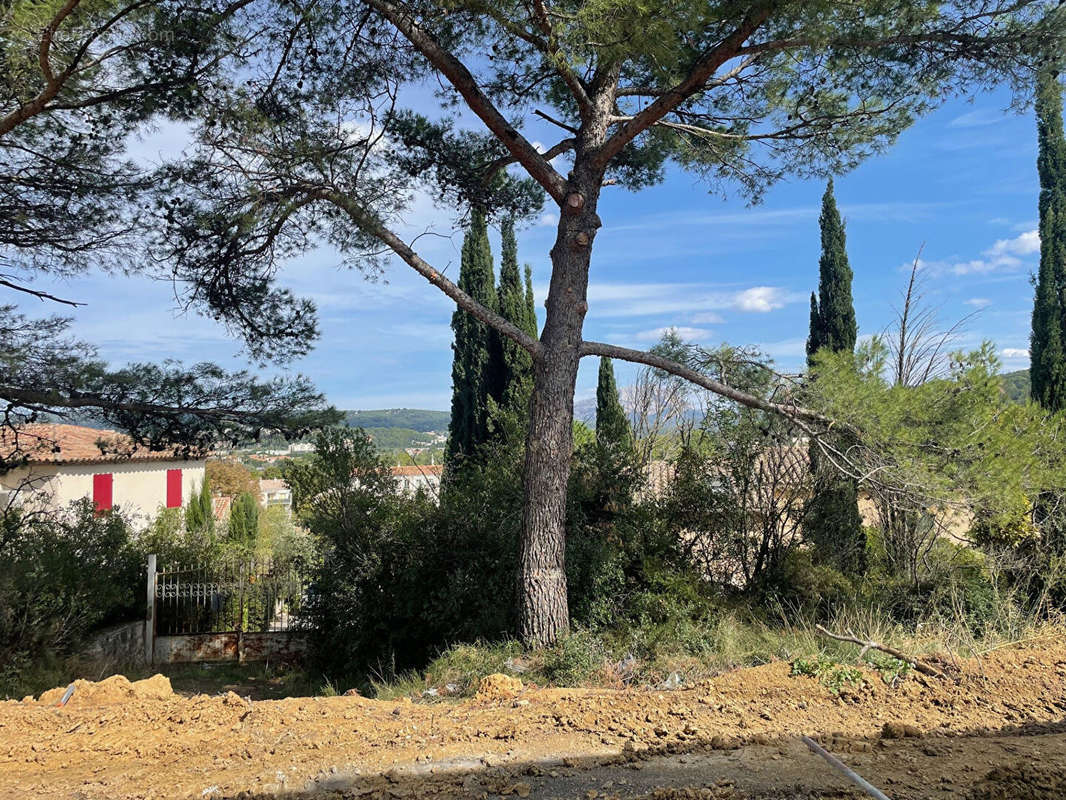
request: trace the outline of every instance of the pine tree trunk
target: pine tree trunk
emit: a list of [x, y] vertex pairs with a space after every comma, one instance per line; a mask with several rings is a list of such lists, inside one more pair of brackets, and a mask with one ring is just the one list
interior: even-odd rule
[[542, 356], [535, 364], [531, 420], [527, 442], [524, 482], [524, 500], [518, 592], [519, 635], [528, 646], [550, 645], [569, 630], [565, 552], [566, 536], [565, 529], [566, 499], [572, 449], [573, 401], [580, 354], [592, 240], [600, 224], [595, 212], [602, 176], [582, 173], [580, 166], [575, 166], [551, 256], [553, 270], [547, 303], [547, 316], [541, 339], [544, 348]]

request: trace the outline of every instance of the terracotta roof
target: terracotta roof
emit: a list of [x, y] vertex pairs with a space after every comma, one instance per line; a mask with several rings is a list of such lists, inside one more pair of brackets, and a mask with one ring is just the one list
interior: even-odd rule
[[24, 454], [30, 463], [108, 463], [130, 461], [153, 461], [186, 460], [172, 450], [152, 450], [135, 444], [130, 437], [112, 430], [101, 430], [77, 425], [36, 423], [20, 426], [15, 433], [8, 429], [0, 430], [0, 451], [5, 459], [15, 454], [16, 448]]
[[214, 519], [220, 522], [224, 521], [230, 514], [233, 498], [225, 495], [212, 495], [212, 510]]
[[275, 492], [287, 490], [290, 488], [286, 481], [282, 479], [260, 479], [258, 485], [260, 493]]
[[417, 476], [422, 475], [427, 476], [441, 476], [443, 472], [443, 465], [404, 465], [391, 467], [391, 473], [394, 477], [409, 476]]

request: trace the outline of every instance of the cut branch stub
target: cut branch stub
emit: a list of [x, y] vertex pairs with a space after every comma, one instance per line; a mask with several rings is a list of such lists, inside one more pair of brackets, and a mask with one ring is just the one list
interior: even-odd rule
[[585, 204], [585, 198], [580, 192], [572, 192], [567, 195], [564, 208], [569, 213], [577, 213], [581, 211]]

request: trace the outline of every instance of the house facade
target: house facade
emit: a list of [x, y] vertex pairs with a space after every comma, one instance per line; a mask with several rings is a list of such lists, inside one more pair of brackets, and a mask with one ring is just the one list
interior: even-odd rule
[[287, 482], [281, 479], [259, 479], [258, 484], [260, 506], [264, 508], [273, 507], [281, 507], [287, 512], [291, 512], [292, 504], [292, 492]]
[[420, 490], [424, 491], [434, 498], [439, 497], [443, 465], [404, 465], [391, 467], [390, 471], [396, 483], [397, 491], [404, 494], [414, 495]]
[[[25, 463], [0, 476], [0, 502], [10, 500], [62, 508], [73, 501], [89, 498], [99, 512], [119, 508], [141, 524], [146, 524], [164, 508], [181, 508], [205, 479], [205, 460], [195, 458], [184, 458], [170, 450], [151, 450], [134, 444], [128, 436], [112, 431], [62, 424], [32, 424], [18, 428], [17, 450], [25, 454]], [[9, 431], [0, 440], [0, 447], [10, 454], [15, 448], [14, 437]]]

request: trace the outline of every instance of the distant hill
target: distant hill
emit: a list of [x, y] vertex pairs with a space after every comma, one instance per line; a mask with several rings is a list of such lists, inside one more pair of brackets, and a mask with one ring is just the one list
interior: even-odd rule
[[435, 431], [446, 434], [451, 416], [446, 412], [428, 410], [400, 408], [398, 409], [368, 410], [359, 410], [345, 411], [345, 424], [351, 427], [378, 428], [404, 428], [419, 432]]
[[1029, 399], [1031, 386], [1028, 369], [1024, 369], [1000, 375], [1002, 382], [1004, 391], [1008, 399], [1013, 403], [1024, 403]]
[[364, 429], [379, 450], [388, 450], [405, 449], [414, 447], [439, 448], [442, 444], [436, 441], [429, 434], [408, 428], [390, 427], [366, 427]]

